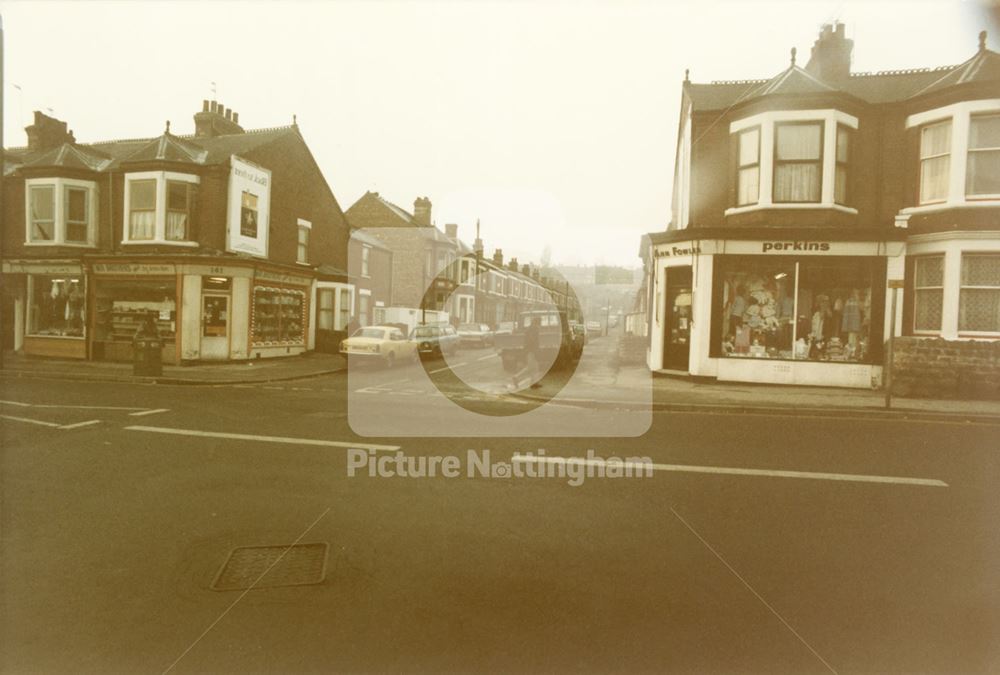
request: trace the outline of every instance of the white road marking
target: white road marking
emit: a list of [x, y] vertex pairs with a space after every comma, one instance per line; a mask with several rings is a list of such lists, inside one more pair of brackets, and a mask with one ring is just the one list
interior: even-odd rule
[[52, 404], [34, 404], [3, 400], [0, 404], [14, 405], [21, 407], [44, 408], [52, 409], [55, 408], [74, 409], [93, 410], [129, 410], [138, 411], [145, 410], [145, 408], [137, 407], [109, 406], [74, 405]]
[[310, 445], [356, 449], [397, 451], [401, 446], [394, 446], [351, 442], [331, 441], [319, 439], [284, 437], [195, 430], [144, 426], [127, 426], [126, 430], [199, 437], [216, 438], [302, 445]]
[[60, 426], [57, 428], [66, 430], [71, 429], [92, 425], [100, 423], [100, 420], [90, 420], [87, 421], [71, 424]]
[[[752, 476], [810, 479], [836, 481], [914, 485], [932, 487], [948, 487], [948, 483], [935, 479], [854, 474], [737, 468], [733, 467], [725, 467], [628, 462], [612, 463], [612, 465], [635, 470], [641, 470], [647, 467], [657, 471]], [[511, 461], [520, 462], [549, 463], [574, 463], [589, 466], [610, 466], [606, 460], [541, 456], [528, 456], [515, 454]]]
[[150, 409], [138, 412], [129, 413], [129, 416], [144, 416], [149, 415], [156, 414], [169, 411], [169, 409], [160, 408], [158, 409]]
[[499, 356], [496, 354], [491, 354], [484, 356], [477, 359], [477, 361], [482, 361], [496, 358]]
[[18, 421], [49, 427], [57, 428], [61, 425], [54, 423], [33, 419], [7, 415], [0, 415], [0, 418], [9, 420]]

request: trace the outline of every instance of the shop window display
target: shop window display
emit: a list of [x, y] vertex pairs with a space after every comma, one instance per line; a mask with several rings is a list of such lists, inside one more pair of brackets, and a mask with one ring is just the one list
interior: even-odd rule
[[253, 296], [252, 339], [253, 344], [262, 346], [273, 345], [300, 344], [304, 343], [305, 316], [305, 292], [265, 287], [255, 287]]
[[96, 282], [95, 297], [96, 310], [95, 325], [95, 341], [130, 343], [146, 318], [152, 318], [162, 339], [166, 342], [173, 342], [175, 338], [177, 317], [176, 288], [174, 280], [101, 280]]
[[83, 337], [85, 328], [85, 291], [83, 278], [77, 277], [69, 277], [37, 276], [33, 275], [30, 279], [30, 305], [28, 334], [35, 336]]
[[873, 266], [869, 260], [826, 260], [812, 259], [799, 261], [763, 260], [734, 257], [722, 260], [720, 265], [722, 289], [721, 302], [715, 308], [715, 321], [721, 324], [721, 355], [733, 357], [846, 362], [865, 362], [869, 360], [873, 276]]

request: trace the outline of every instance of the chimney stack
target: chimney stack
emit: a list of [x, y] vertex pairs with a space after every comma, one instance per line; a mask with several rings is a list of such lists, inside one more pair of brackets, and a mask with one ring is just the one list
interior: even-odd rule
[[519, 267], [518, 262], [516, 256], [510, 259], [508, 266], [510, 270], [514, 272], [518, 272], [520, 268]]
[[832, 85], [841, 85], [849, 80], [853, 45], [853, 40], [846, 39], [844, 23], [825, 24], [813, 46], [810, 58], [805, 67], [806, 71], [818, 79]]
[[430, 200], [426, 197], [419, 197], [414, 201], [413, 222], [416, 226], [427, 227], [431, 225], [431, 212], [432, 204]]
[[196, 137], [214, 137], [223, 135], [244, 133], [244, 129], [238, 123], [239, 115], [215, 100], [203, 101], [202, 111], [194, 115]]
[[457, 239], [458, 235], [457, 236], [458, 225], [453, 223], [445, 224], [445, 229], [447, 237], [451, 239]]
[[493, 261], [498, 267], [503, 267], [503, 256], [502, 249], [497, 248], [495, 251], [493, 257]]
[[72, 131], [67, 130], [67, 123], [47, 115], [39, 111], [34, 111], [34, 123], [25, 128], [28, 139], [28, 147], [30, 151], [42, 151], [55, 148], [65, 143], [76, 143]]

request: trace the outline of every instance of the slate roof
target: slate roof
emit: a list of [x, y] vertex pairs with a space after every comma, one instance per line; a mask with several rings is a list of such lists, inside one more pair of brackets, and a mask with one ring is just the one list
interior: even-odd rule
[[153, 138], [112, 140], [89, 143], [67, 143], [57, 148], [41, 152], [30, 152], [26, 147], [6, 149], [4, 171], [6, 175], [21, 167], [69, 167], [101, 172], [119, 169], [121, 165], [136, 162], [161, 161], [188, 163], [200, 166], [216, 165], [228, 162], [231, 155], [241, 155], [288, 135], [298, 133], [297, 126], [291, 125], [212, 137], [176, 136], [168, 132]]
[[842, 92], [870, 103], [883, 103], [903, 100], [924, 94], [975, 81], [1000, 81], [1000, 54], [981, 47], [977, 54], [960, 65], [934, 68], [885, 71], [873, 73], [852, 73], [847, 81], [839, 85], [824, 82], [794, 64], [771, 79], [732, 81], [717, 81], [706, 84], [685, 81], [684, 87], [695, 111], [722, 110], [763, 95]]

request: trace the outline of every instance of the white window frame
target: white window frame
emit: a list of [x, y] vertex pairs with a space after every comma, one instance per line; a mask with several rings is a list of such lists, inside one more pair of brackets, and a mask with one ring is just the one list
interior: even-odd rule
[[[311, 236], [312, 222], [299, 218], [301, 219], [297, 219], [296, 242], [296, 263], [304, 265], [309, 265], [309, 249]], [[301, 234], [304, 230], [306, 234], [306, 239], [304, 243], [304, 259], [301, 258], [303, 243], [301, 240]]]
[[371, 278], [370, 269], [370, 259], [372, 246], [366, 244], [362, 244], [360, 265], [361, 269], [361, 276], [365, 278]]
[[[958, 306], [961, 307], [961, 294], [964, 289], [985, 289], [994, 291], [1000, 293], [1000, 286], [970, 286], [962, 285], [961, 278], [961, 267], [966, 257], [983, 256], [1000, 257], [1000, 251], [996, 250], [990, 251], [970, 251], [966, 250], [961, 252], [960, 262], [958, 297]], [[961, 336], [978, 337], [995, 337], [1000, 336], [1000, 330], [996, 331], [975, 331], [962, 329], [960, 325], [956, 328]]]
[[[758, 160], [759, 164], [758, 203], [732, 207], [725, 210], [726, 216], [767, 209], [830, 209], [856, 215], [858, 209], [836, 203], [835, 197], [837, 125], [841, 125], [856, 131], [859, 125], [858, 118], [835, 109], [816, 109], [812, 110], [770, 111], [734, 121], [730, 125], [730, 142], [739, 143], [739, 133], [755, 126], [760, 127]], [[775, 146], [775, 129], [777, 125], [785, 122], [818, 122], [823, 124], [822, 169], [820, 202], [773, 202]]]
[[[971, 144], [966, 151], [966, 183], [968, 182], [968, 165], [973, 153], [996, 153], [1000, 152], [1000, 146], [996, 146], [972, 149]], [[968, 201], [1000, 200], [1000, 193], [968, 194], [968, 185], [966, 184], [965, 189], [965, 196]], [[1000, 110], [996, 111], [982, 112], [975, 114], [970, 114], [970, 132], [973, 119], [977, 117], [996, 117], [1000, 118]], [[970, 134], [970, 144], [971, 142], [971, 132]]]
[[[941, 290], [942, 298], [942, 311], [941, 322], [942, 324], [944, 319], [945, 283], [946, 279], [945, 272], [945, 267], [947, 263], [946, 257], [942, 251], [938, 253], [931, 253], [915, 256], [913, 271], [914, 275], [913, 282], [913, 324], [912, 328], [915, 335], [920, 335], [935, 336], [941, 334], [941, 323], [936, 329], [924, 328], [918, 328], [916, 322], [918, 291], [925, 290]], [[930, 286], [917, 286], [917, 269], [922, 259], [930, 259], [932, 258], [940, 258], [942, 263], [942, 279], [940, 285]]]
[[[978, 195], [966, 197], [966, 181], [969, 147], [969, 135], [972, 116], [981, 114], [1000, 113], [1000, 99], [985, 99], [973, 101], [965, 101], [908, 116], [905, 123], [906, 129], [928, 126], [935, 123], [951, 121], [950, 170], [947, 197], [943, 201], [925, 204], [920, 204], [902, 209], [900, 215], [923, 213], [955, 208], [995, 207], [1000, 205], [1000, 196]], [[914, 199], [919, 199], [919, 184]]]
[[[83, 248], [94, 248], [97, 243], [98, 190], [97, 182], [66, 178], [38, 178], [25, 180], [25, 245], [34, 247], [43, 246], [48, 247], [57, 246]], [[36, 241], [31, 239], [31, 192], [33, 187], [53, 187], [54, 210], [53, 215], [53, 239]], [[86, 242], [71, 242], [66, 240], [68, 200], [67, 195], [68, 188], [77, 188], [86, 190], [88, 202], [87, 206], [88, 218], [87, 230], [88, 234]]]
[[941, 328], [939, 332], [913, 330], [913, 334], [920, 337], [935, 336], [950, 340], [982, 339], [986, 337], [996, 338], [1000, 334], [965, 331], [958, 332], [961, 279], [961, 263], [963, 254], [1000, 254], [995, 233], [984, 231], [962, 231], [933, 233], [911, 237], [907, 242], [906, 256], [944, 255], [944, 285]]
[[[354, 315], [355, 301], [355, 286], [352, 284], [348, 284], [337, 282], [330, 282], [320, 281], [316, 283], [317, 293], [324, 291], [332, 291], [334, 294], [334, 304], [333, 308], [334, 314], [333, 330], [345, 330], [347, 325]], [[347, 318], [346, 322], [341, 321], [342, 306], [341, 297], [343, 291], [347, 291], [348, 307]], [[319, 302], [317, 297], [316, 307], [318, 312]], [[318, 314], [316, 324], [318, 327]]]
[[[126, 245], [145, 245], [193, 247], [197, 247], [199, 243], [190, 240], [191, 232], [191, 223], [189, 219], [187, 232], [188, 240], [170, 240], [166, 238], [166, 199], [167, 181], [183, 182], [196, 185], [200, 185], [200, 177], [196, 175], [164, 171], [147, 171], [145, 172], [134, 172], [125, 174], [124, 189], [124, 205], [122, 227], [123, 236], [121, 244]], [[131, 189], [130, 182], [143, 180], [156, 180], [156, 198], [154, 235], [152, 239], [132, 240], [130, 236]], [[189, 212], [189, 218], [194, 214]]]

